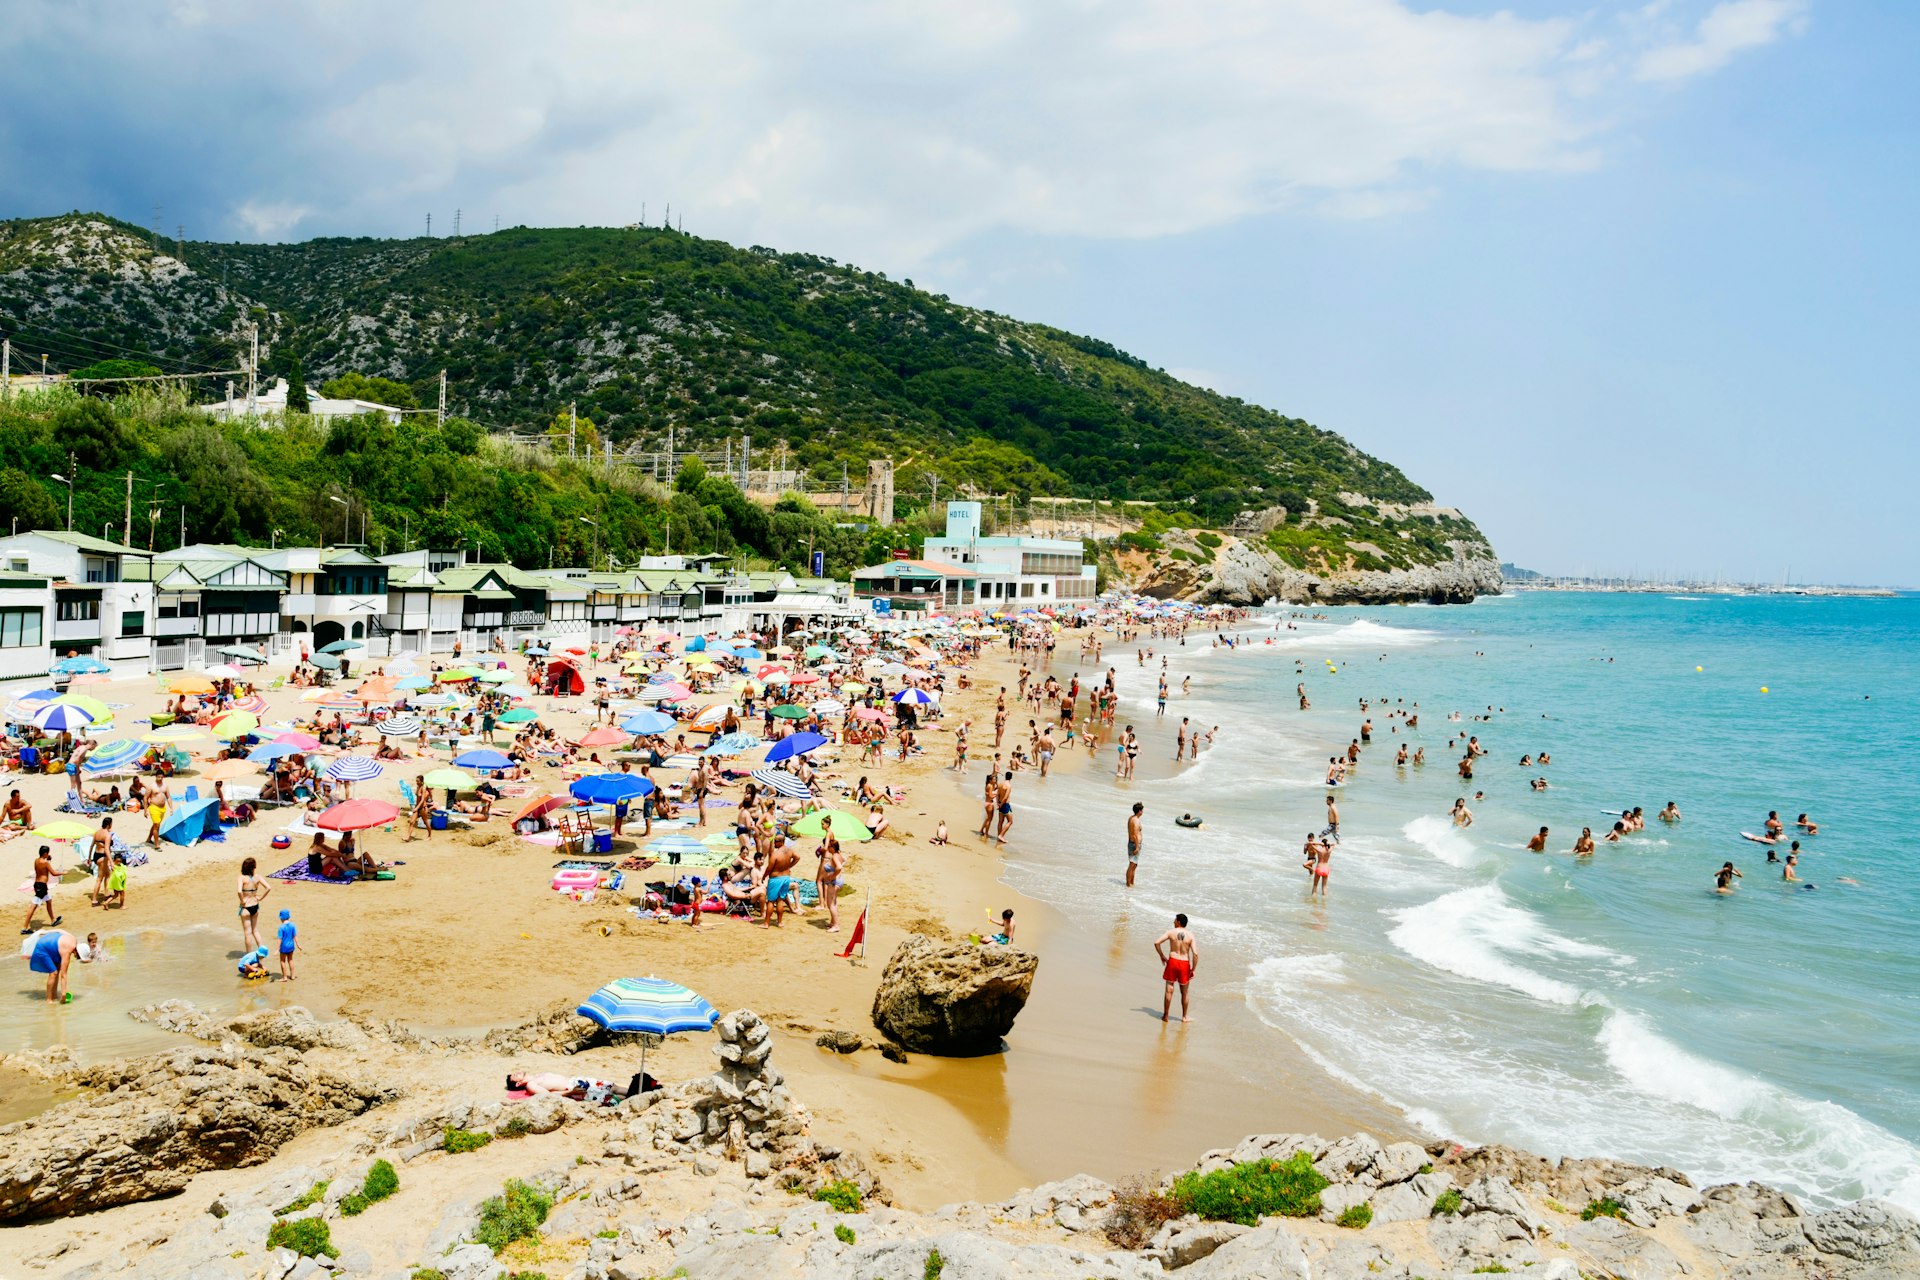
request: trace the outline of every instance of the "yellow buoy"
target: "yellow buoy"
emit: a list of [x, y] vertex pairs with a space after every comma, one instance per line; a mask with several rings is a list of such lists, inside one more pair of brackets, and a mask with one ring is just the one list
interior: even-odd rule
[[1769, 688], [1766, 686], [1762, 686], [1759, 691], [1764, 694], [1769, 693]]
[[1703, 666], [1697, 665], [1695, 669], [1697, 673], [1698, 672], [1702, 672], [1704, 670]]

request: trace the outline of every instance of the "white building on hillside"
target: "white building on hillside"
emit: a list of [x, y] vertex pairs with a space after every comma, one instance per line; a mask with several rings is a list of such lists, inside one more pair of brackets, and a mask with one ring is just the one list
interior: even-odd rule
[[978, 501], [955, 501], [948, 504], [945, 536], [925, 539], [923, 557], [928, 561], [975, 570], [979, 575], [976, 598], [980, 608], [992, 612], [1059, 606], [1078, 607], [1092, 602], [1096, 593], [1096, 566], [1084, 562], [1082, 540], [1005, 536], [980, 536], [982, 506]]
[[[273, 387], [257, 394], [255, 405], [250, 408], [247, 398], [243, 395], [199, 407], [212, 416], [222, 418], [246, 417], [251, 412], [264, 417], [277, 417], [286, 414], [289, 386], [285, 379], [277, 379]], [[315, 394], [309, 388], [309, 414], [316, 419], [343, 418], [376, 412], [398, 425], [406, 411], [399, 408], [361, 399], [328, 399]]]

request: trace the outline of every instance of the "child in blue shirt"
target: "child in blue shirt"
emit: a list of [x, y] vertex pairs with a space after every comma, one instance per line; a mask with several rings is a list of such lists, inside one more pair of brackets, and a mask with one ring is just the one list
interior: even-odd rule
[[263, 979], [268, 977], [265, 966], [268, 953], [265, 947], [259, 947], [243, 955], [237, 965], [238, 976], [244, 979]]
[[290, 909], [281, 909], [280, 914], [280, 923], [278, 933], [279, 964], [281, 977], [288, 982], [295, 980], [294, 959], [297, 950], [296, 927], [291, 918]]

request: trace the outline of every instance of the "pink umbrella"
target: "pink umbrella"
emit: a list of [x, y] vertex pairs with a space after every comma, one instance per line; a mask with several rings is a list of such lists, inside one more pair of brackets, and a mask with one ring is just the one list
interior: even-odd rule
[[879, 709], [865, 706], [854, 709], [853, 714], [855, 718], [874, 722], [885, 723], [888, 718], [885, 712]]
[[295, 746], [302, 751], [311, 751], [318, 750], [322, 745], [318, 739], [303, 733], [289, 731], [278, 735], [271, 741]]
[[592, 747], [627, 742], [631, 736], [617, 729], [609, 727], [602, 727], [590, 731], [578, 740], [578, 745], [585, 747]]
[[352, 799], [332, 806], [320, 814], [316, 824], [323, 829], [342, 831], [362, 830], [394, 822], [399, 817], [399, 810], [392, 804], [372, 799]]
[[676, 681], [648, 687], [643, 691], [645, 695], [660, 701], [679, 701], [691, 695], [692, 691], [687, 685]]

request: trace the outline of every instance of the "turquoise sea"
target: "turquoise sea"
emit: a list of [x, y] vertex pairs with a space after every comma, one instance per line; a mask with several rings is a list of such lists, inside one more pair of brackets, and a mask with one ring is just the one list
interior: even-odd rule
[[[1154, 720], [1152, 664], [1112, 649], [1127, 718], [1143, 729], [1146, 768], [1131, 785], [1114, 782], [1110, 749], [1094, 769], [1023, 786], [1025, 829], [1010, 856], [1008, 882], [1087, 921], [1111, 918], [1129, 898], [1113, 873], [1119, 830], [1132, 799], [1149, 802], [1150, 854], [1133, 906], [1192, 915], [1211, 961], [1204, 998], [1245, 1000], [1276, 1057], [1314, 1062], [1442, 1136], [1516, 1144], [1546, 1154], [1600, 1154], [1674, 1166], [1707, 1181], [1761, 1179], [1821, 1204], [1875, 1194], [1920, 1211], [1920, 614], [1920, 600], [1531, 593], [1453, 607], [1332, 609], [1322, 621], [1263, 610], [1230, 652], [1199, 635], [1169, 649], [1174, 696], [1165, 721]], [[1304, 834], [1322, 826], [1326, 758], [1359, 733], [1361, 697], [1372, 701], [1373, 743], [1339, 797], [1343, 825], [1328, 902], [1309, 902], [1299, 852]], [[1772, 811], [1813, 816], [1821, 834], [1803, 840], [1802, 889], [1783, 883], [1765, 848], [1741, 839]], [[1582, 825], [1604, 834], [1616, 809], [1644, 805], [1651, 830], [1581, 861], [1567, 853]], [[1196, 763], [1169, 763], [1179, 716], [1222, 730]], [[1490, 749], [1467, 788], [1454, 770], [1467, 731]], [[1712, 873], [1728, 858], [1745, 874], [1737, 894], [1713, 894]], [[1426, 747], [1425, 769], [1393, 766], [1400, 740]], [[1061, 678], [1080, 666], [1068, 632], [1052, 668]], [[1463, 831], [1444, 816], [1464, 793], [1477, 820]], [[1417, 703], [1421, 724], [1411, 735], [1385, 713]], [[1671, 829], [1650, 819], [1670, 799], [1685, 816]], [[1204, 830], [1180, 830], [1170, 819], [1187, 809], [1205, 816]], [[1540, 825], [1552, 828], [1546, 856], [1523, 847]], [[1522, 770], [1519, 758], [1546, 750], [1553, 764]], [[1314, 706], [1298, 711], [1293, 686], [1304, 679]]]

